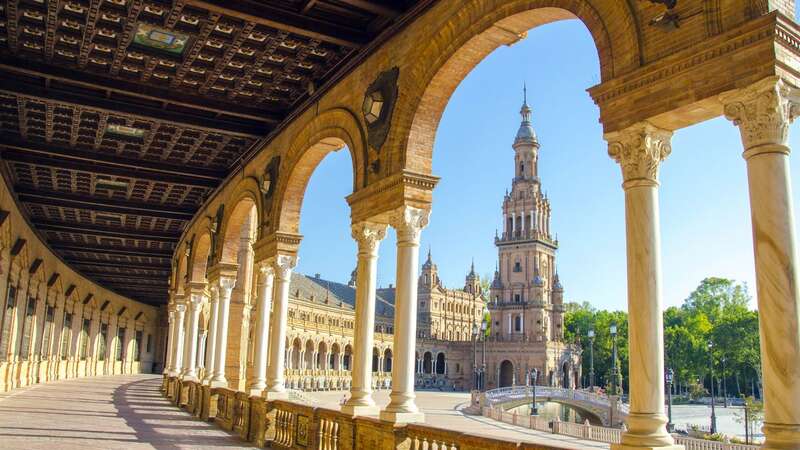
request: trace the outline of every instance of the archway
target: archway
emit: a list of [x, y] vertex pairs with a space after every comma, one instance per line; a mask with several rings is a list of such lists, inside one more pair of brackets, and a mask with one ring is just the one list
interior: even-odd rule
[[329, 367], [334, 370], [342, 370], [339, 364], [340, 358], [340, 346], [337, 342], [331, 345], [331, 351], [329, 359]]
[[383, 371], [386, 373], [391, 373], [392, 369], [392, 353], [391, 349], [387, 348], [384, 352]]
[[501, 364], [500, 367], [498, 387], [509, 387], [513, 385], [514, 381], [514, 367], [512, 362], [508, 360], [504, 360]]
[[301, 369], [301, 358], [302, 344], [300, 338], [295, 338], [292, 345], [291, 350], [291, 360], [290, 369]]
[[329, 358], [326, 358], [327, 351], [327, 345], [325, 341], [320, 341], [318, 346], [316, 362], [317, 366], [317, 369], [326, 370], [330, 368], [329, 362]]
[[431, 352], [425, 352], [423, 356], [423, 373], [426, 374], [431, 374], [432, 372], [432, 356]]
[[571, 371], [567, 362], [565, 362], [562, 367], [562, 387], [565, 388], [570, 388], [571, 386], [570, 379], [570, 375]]
[[437, 354], [436, 363], [436, 374], [440, 375], [444, 375], [446, 372], [446, 358], [445, 354], [441, 352]]
[[374, 346], [372, 353], [372, 358], [371, 371], [374, 373], [379, 371], [379, 358], [380, 354], [379, 350], [375, 347]]
[[351, 370], [352, 348], [349, 344], [345, 346], [345, 348], [343, 360], [344, 370], [349, 371]]

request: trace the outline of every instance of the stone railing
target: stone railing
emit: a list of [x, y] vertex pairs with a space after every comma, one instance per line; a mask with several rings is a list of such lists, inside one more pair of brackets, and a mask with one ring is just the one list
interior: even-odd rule
[[681, 436], [675, 436], [676, 444], [683, 445], [688, 450], [755, 450], [761, 447], [754, 445], [738, 444], [692, 438]]
[[[200, 404], [193, 407], [193, 414], [216, 423], [220, 427], [233, 432], [256, 446], [280, 449], [349, 450], [361, 449], [460, 450], [517, 450], [555, 450], [559, 448], [540, 444], [529, 444], [495, 439], [417, 424], [398, 426], [372, 418], [351, 416], [338, 411], [305, 405], [285, 400], [266, 401], [263, 397], [254, 396], [224, 388], [214, 388], [191, 381], [181, 381], [173, 377], [164, 380], [163, 393], [174, 401], [179, 398], [181, 389], [196, 393], [188, 397], [199, 398]], [[189, 409], [191, 401], [182, 407]]]
[[[612, 428], [592, 425], [587, 422], [583, 424], [567, 422], [556, 420], [550, 421], [539, 416], [532, 416], [508, 412], [499, 407], [485, 407], [481, 410], [483, 416], [506, 423], [536, 430], [574, 437], [582, 439], [615, 444], [620, 443], [622, 434], [626, 428]], [[746, 445], [691, 438], [673, 434], [676, 444], [683, 445], [686, 450], [756, 450], [760, 447], [754, 445]]]
[[[587, 391], [546, 386], [535, 386], [537, 400], [551, 400], [573, 405], [589, 412], [599, 418], [604, 425], [617, 425], [621, 424], [629, 412], [629, 406], [612, 397]], [[529, 386], [515, 386], [494, 389], [487, 391], [483, 394], [483, 406], [514, 405], [532, 401], [533, 388]], [[614, 423], [610, 424], [611, 419]]]

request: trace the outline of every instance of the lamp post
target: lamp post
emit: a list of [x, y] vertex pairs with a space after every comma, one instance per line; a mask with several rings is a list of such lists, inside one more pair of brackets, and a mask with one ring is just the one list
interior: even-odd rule
[[666, 380], [668, 397], [668, 416], [667, 431], [671, 433], [673, 429], [672, 416], [672, 387], [674, 376], [674, 372], [672, 368], [668, 368], [666, 372]]
[[611, 385], [611, 395], [617, 395], [617, 345], [616, 341], [617, 327], [616, 323], [612, 323], [610, 327], [610, 332], [612, 340], [612, 350]]
[[710, 430], [711, 434], [715, 434], [717, 429], [715, 410], [715, 402], [714, 379], [713, 354], [713, 343], [709, 342], [708, 344], [710, 368], [710, 374], [711, 396], [711, 421]]
[[530, 416], [538, 416], [538, 410], [536, 404], [536, 385], [538, 377], [538, 369], [534, 368], [530, 374], [531, 378], [532, 390], [532, 401], [530, 411]]
[[595, 336], [595, 331], [592, 329], [588, 329], [588, 337], [590, 341], [590, 363], [589, 380], [590, 390], [594, 390], [595, 381], [595, 377], [593, 361], [593, 348]]
[[486, 319], [486, 309], [484, 309], [483, 319], [482, 320], [480, 330], [481, 330], [482, 350], [482, 357], [480, 374], [479, 379], [479, 388], [481, 391], [485, 390], [485, 380], [486, 362], [485, 358], [486, 354], [486, 333], [488, 325]]
[[721, 377], [722, 390], [723, 398], [723, 405], [726, 409], [729, 405], [728, 403], [727, 392], [727, 388], [725, 375], [726, 369], [725, 364], [726, 360], [724, 356], [721, 359], [722, 368]]
[[473, 323], [472, 329], [473, 347], [473, 390], [479, 389], [478, 382], [478, 377], [477, 354], [477, 343], [478, 335], [479, 331], [477, 323]]

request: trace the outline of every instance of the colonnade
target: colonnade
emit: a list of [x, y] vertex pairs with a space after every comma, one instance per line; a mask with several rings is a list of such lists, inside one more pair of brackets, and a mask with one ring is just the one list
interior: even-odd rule
[[[739, 128], [747, 166], [755, 259], [761, 342], [761, 357], [765, 399], [764, 448], [797, 449], [800, 442], [800, 344], [800, 296], [788, 159], [790, 149], [787, 144], [789, 125], [800, 110], [797, 93], [780, 79], [772, 77], [721, 97], [725, 116]], [[658, 181], [659, 164], [671, 153], [671, 131], [660, 129], [647, 121], [604, 136], [609, 144], [609, 155], [619, 163], [622, 169], [625, 206], [628, 281], [630, 410], [621, 444], [613, 445], [615, 449], [678, 448], [666, 429], [667, 419], [664, 413], [664, 346], [662, 308]]]
[[[761, 336], [761, 353], [765, 392], [765, 447], [795, 449], [800, 441], [800, 331], [800, 295], [788, 164], [787, 128], [800, 109], [796, 94], [778, 78], [770, 78], [721, 98], [726, 116], [740, 129], [749, 179]], [[667, 419], [664, 413], [664, 370], [658, 182], [659, 164], [670, 154], [672, 132], [645, 121], [605, 135], [610, 156], [621, 165], [625, 198], [630, 356], [630, 413], [622, 442], [614, 448], [676, 448], [666, 428]], [[391, 402], [380, 413], [380, 419], [393, 422], [416, 422], [425, 418], [415, 405], [414, 374], [420, 372], [420, 363], [415, 357], [417, 310], [417, 275], [420, 234], [428, 219], [428, 210], [406, 206], [378, 220], [353, 224], [352, 233], [358, 244], [355, 334], [353, 348], [351, 397], [342, 409], [355, 415], [377, 412], [371, 388], [376, 278], [379, 245], [390, 225], [397, 231], [397, 262]], [[297, 258], [289, 254], [279, 254], [258, 263], [258, 308], [253, 379], [249, 391], [270, 399], [285, 398], [284, 374], [289, 283]], [[210, 282], [211, 315], [206, 367], [213, 368], [202, 381], [213, 386], [225, 386], [224, 366], [230, 294], [235, 278], [219, 277]], [[196, 347], [184, 343], [185, 307], [178, 303], [170, 313], [170, 373], [192, 378]], [[189, 307], [188, 327], [196, 328], [194, 305]], [[189, 330], [189, 337], [196, 336], [196, 330]]]

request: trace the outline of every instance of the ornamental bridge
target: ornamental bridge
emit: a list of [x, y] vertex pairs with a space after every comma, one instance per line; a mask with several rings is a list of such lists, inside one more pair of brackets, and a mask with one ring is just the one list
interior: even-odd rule
[[[629, 412], [629, 405], [622, 403], [617, 396], [609, 396], [580, 390], [543, 386], [536, 386], [536, 400], [560, 403], [571, 407], [593, 418], [604, 426], [618, 426], [622, 424]], [[531, 403], [533, 396], [533, 386], [515, 386], [495, 389], [486, 391], [481, 398], [481, 405], [495, 408], [500, 407], [505, 410], [512, 409], [519, 406]]]

